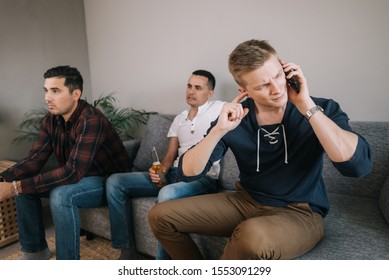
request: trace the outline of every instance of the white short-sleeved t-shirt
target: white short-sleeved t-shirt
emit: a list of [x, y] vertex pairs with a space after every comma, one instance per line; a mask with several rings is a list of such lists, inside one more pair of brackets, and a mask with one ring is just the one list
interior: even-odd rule
[[[220, 101], [209, 101], [203, 105], [198, 108], [198, 112], [196, 116], [192, 121], [187, 118], [188, 117], [189, 109], [185, 110], [176, 116], [173, 121], [169, 130], [167, 137], [178, 137], [179, 145], [178, 156], [175, 161], [173, 166], [177, 167], [179, 158], [184, 153], [191, 147], [196, 144], [202, 139], [203, 139], [212, 121], [214, 121], [219, 115], [224, 102]], [[217, 178], [220, 170], [219, 161], [216, 161], [210, 171], [206, 174], [213, 178]]]

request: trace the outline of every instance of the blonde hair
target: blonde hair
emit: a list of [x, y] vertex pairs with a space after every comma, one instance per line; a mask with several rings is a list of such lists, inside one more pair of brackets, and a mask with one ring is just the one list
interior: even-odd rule
[[247, 73], [259, 68], [273, 55], [277, 56], [275, 49], [265, 40], [257, 40], [253, 39], [244, 42], [238, 45], [232, 52], [229, 57], [229, 63], [228, 61], [229, 70], [237, 83], [241, 86], [245, 86], [241, 78], [243, 74]]

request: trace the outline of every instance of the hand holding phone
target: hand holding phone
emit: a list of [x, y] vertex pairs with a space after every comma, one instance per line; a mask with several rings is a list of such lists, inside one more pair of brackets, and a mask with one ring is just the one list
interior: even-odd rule
[[[292, 87], [296, 92], [297, 93], [299, 93], [300, 89], [300, 86], [296, 79], [293, 77], [289, 79], [286, 78], [288, 85]], [[279, 60], [280, 64], [281, 64], [283, 68], [284, 67], [284, 63], [280, 58]], [[292, 70], [287, 72], [285, 72], [285, 77], [287, 77]]]
[[[289, 79], [286, 79], [289, 86], [291, 86], [298, 94], [300, 90], [300, 86], [296, 79], [293, 77]], [[289, 72], [285, 72], [285, 75], [288, 76], [291, 71], [287, 71]]]

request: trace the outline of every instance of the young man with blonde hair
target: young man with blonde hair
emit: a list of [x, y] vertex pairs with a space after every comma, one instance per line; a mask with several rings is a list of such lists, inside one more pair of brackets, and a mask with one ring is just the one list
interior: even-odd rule
[[[348, 123], [348, 117], [334, 100], [311, 97], [306, 79], [300, 67], [293, 63], [285, 63], [279, 59], [275, 50], [266, 41], [250, 40], [238, 45], [229, 57], [229, 68], [239, 87], [239, 95], [231, 102], [224, 105], [218, 119], [209, 130], [205, 138], [181, 157], [179, 168], [183, 180], [188, 181], [199, 179], [209, 168], [209, 162], [220, 159], [230, 148], [236, 158], [240, 173], [240, 181], [236, 183], [236, 192], [220, 193], [171, 201], [154, 206], [149, 213], [149, 223], [154, 234], [173, 259], [201, 259], [202, 255], [188, 233], [193, 233], [231, 237], [224, 250], [221, 259], [289, 259], [297, 257], [309, 251], [320, 241], [324, 234], [324, 218], [329, 210], [329, 203], [324, 182], [322, 176], [323, 154], [326, 153], [339, 172], [347, 176], [358, 177], [370, 173], [371, 163], [369, 146], [363, 137], [353, 132]], [[292, 77], [300, 86], [297, 91], [289, 85]]]

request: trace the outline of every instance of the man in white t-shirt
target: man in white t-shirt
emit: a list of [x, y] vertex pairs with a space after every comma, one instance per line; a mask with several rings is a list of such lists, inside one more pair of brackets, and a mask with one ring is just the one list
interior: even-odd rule
[[[149, 172], [134, 172], [113, 174], [107, 179], [106, 186], [110, 217], [112, 244], [114, 248], [121, 249], [121, 255], [118, 259], [136, 259], [137, 257], [133, 232], [131, 208], [131, 198], [138, 197], [149, 197], [158, 196], [157, 202], [161, 202], [186, 197], [202, 194], [212, 193], [216, 191], [219, 172], [219, 162], [215, 162], [205, 177], [189, 183], [177, 181], [177, 167], [179, 157], [191, 147], [196, 144], [204, 137], [211, 122], [217, 118], [224, 103], [220, 101], [210, 101], [214, 94], [215, 78], [210, 72], [203, 70], [198, 70], [193, 72], [189, 78], [186, 90], [186, 102], [190, 107], [175, 117], [168, 132], [169, 144], [165, 155], [161, 163], [163, 174], [155, 172], [150, 166]], [[170, 258], [159, 243], [156, 259], [166, 259]], [[161, 180], [165, 181], [161, 189]]]

